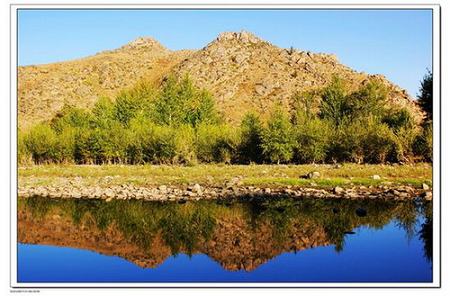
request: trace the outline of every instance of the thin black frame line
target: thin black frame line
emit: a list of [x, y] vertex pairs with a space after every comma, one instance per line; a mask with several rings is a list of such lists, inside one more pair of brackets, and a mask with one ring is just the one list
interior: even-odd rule
[[[10, 229], [10, 287], [16, 289], [56, 289], [60, 288], [99, 289], [115, 288], [134, 289], [163, 288], [171, 289], [196, 288], [208, 289], [223, 288], [255, 288], [262, 289], [271, 288], [296, 289], [307, 288], [344, 289], [348, 288], [357, 289], [363, 288], [392, 289], [438, 289], [442, 287], [442, 203], [442, 167], [441, 163], [442, 149], [441, 141], [442, 137], [442, 133], [441, 129], [442, 123], [442, 111], [440, 108], [439, 113], [439, 161], [439, 201], [440, 199], [439, 224], [439, 285], [427, 287], [403, 286], [392, 287], [386, 286], [324, 286], [241, 286], [140, 286], [133, 286], [129, 287], [121, 286], [98, 286], [94, 287], [78, 286], [55, 286], [51, 287], [17, 286], [12, 285], [11, 280], [11, 269], [12, 263], [11, 252], [11, 226]], [[417, 8], [400, 8], [386, 9], [378, 8], [350, 9], [353, 10], [432, 10], [432, 70], [434, 67], [434, 10], [438, 8], [439, 14], [439, 91], [439, 106], [442, 106], [442, 100], [441, 92], [442, 88], [441, 69], [442, 64], [441, 57], [442, 47], [441, 43], [442, 39], [442, 35], [441, 31], [442, 25], [441, 6], [438, 4], [419, 4], [428, 7], [423, 9]], [[210, 10], [212, 9], [168, 8], [119, 9], [113, 8], [74, 9], [68, 8], [60, 9], [56, 8], [36, 9], [29, 10]], [[16, 12], [16, 106], [18, 106], [18, 44], [18, 25], [19, 21], [18, 14], [19, 10], [28, 10], [25, 8], [20, 8], [16, 7]], [[28, 4], [10, 4], [10, 25], [11, 27], [11, 11], [14, 6], [29, 6]], [[284, 9], [269, 9], [272, 10], [312, 10], [312, 8], [308, 9], [294, 8], [286, 8]], [[12, 139], [11, 113], [11, 101], [9, 102], [10, 110], [10, 132], [10, 143]], [[235, 10], [269, 10], [266, 8], [256, 8], [232, 9]], [[18, 132], [18, 108], [16, 108], [16, 136]], [[73, 6], [85, 6], [106, 5], [106, 4], [77, 4]], [[317, 10], [351, 10], [344, 8], [329, 8]], [[12, 198], [10, 198], [10, 227], [11, 225], [12, 209]], [[18, 183], [18, 177], [17, 160], [16, 163], [16, 190]], [[10, 144], [10, 169], [12, 169], [12, 153]], [[375, 282], [347, 282], [356, 284], [373, 283]], [[140, 4], [118, 4], [126, 6], [137, 6]], [[16, 244], [16, 268], [17, 264], [18, 244]], [[10, 177], [10, 197], [12, 197], [11, 176]], [[12, 82], [10, 74], [10, 98], [12, 93], [11, 82]], [[288, 6], [293, 4], [270, 4], [276, 6], [283, 5]], [[12, 34], [10, 26], [10, 45], [12, 44]], [[33, 6], [44, 5], [56, 5], [54, 4], [32, 4]], [[212, 10], [231, 10], [226, 8], [217, 8]], [[11, 74], [11, 56], [12, 52], [10, 47], [10, 72]], [[397, 4], [390, 4], [386, 5], [378, 4], [380, 6], [393, 6]], [[246, 6], [257, 5], [259, 4], [240, 4]], [[62, 4], [65, 6], [70, 6], [73, 4]], [[199, 5], [210, 6], [207, 4], [194, 4]], [[240, 284], [237, 282], [231, 282], [231, 284]], [[240, 5], [227, 4], [231, 6], [238, 6]], [[199, 282], [197, 283], [210, 284], [205, 282]], [[174, 6], [183, 4], [170, 4]], [[372, 4], [364, 4], [364, 6], [369, 6]], [[79, 283], [91, 284], [87, 282], [81, 282]], [[287, 284], [292, 282], [279, 282]], [[147, 284], [141, 282], [135, 282], [134, 284], [138, 283]], [[217, 6], [222, 4], [215, 4], [212, 6]], [[320, 4], [320, 6], [324, 6], [328, 4]], [[428, 6], [436, 6], [438, 7], [432, 8]], [[431, 174], [434, 175], [434, 167]], [[270, 284], [272, 282], [260, 282]], [[391, 282], [402, 284], [403, 282]], [[17, 151], [17, 140], [16, 142], [16, 153]], [[302, 284], [307, 284], [312, 282], [306, 282]], [[254, 284], [251, 281], [246, 283]], [[166, 283], [169, 284], [178, 284], [176, 283]], [[18, 219], [16, 211], [16, 220]], [[15, 272], [18, 273], [18, 267]], [[93, 282], [100, 284], [102, 282]], [[18, 277], [16, 273], [16, 281]]]

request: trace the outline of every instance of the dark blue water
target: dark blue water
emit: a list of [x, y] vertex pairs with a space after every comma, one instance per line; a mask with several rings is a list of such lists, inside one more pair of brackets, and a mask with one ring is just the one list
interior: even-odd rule
[[[194, 252], [187, 256], [184, 251], [175, 252], [154, 268], [143, 268], [118, 256], [102, 255], [94, 251], [65, 247], [24, 243], [18, 244], [18, 282], [25, 282], [432, 282], [432, 270], [431, 257], [427, 256], [424, 243], [428, 243], [422, 232], [427, 219], [418, 211], [408, 226], [395, 216], [383, 225], [372, 226], [364, 225], [367, 217], [352, 217], [363, 224], [352, 229], [353, 233], [342, 234], [342, 243], [338, 249], [335, 244], [310, 248], [297, 251], [284, 251], [249, 270], [229, 270], [205, 254]], [[280, 239], [288, 239], [287, 235]]]

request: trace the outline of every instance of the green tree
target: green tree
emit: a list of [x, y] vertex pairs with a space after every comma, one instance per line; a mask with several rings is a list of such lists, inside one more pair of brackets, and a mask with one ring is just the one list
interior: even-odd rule
[[378, 81], [371, 80], [356, 91], [349, 95], [348, 101], [349, 113], [352, 119], [356, 119], [363, 118], [370, 116], [378, 118], [382, 118], [385, 112], [385, 108], [387, 96], [387, 90], [385, 86]]
[[91, 123], [92, 119], [91, 113], [83, 109], [65, 105], [56, 115], [51, 121], [50, 125], [52, 129], [59, 133], [66, 127], [89, 127]]
[[243, 118], [241, 124], [241, 141], [238, 148], [240, 161], [244, 163], [251, 163], [249, 162], [261, 163], [263, 159], [262, 158], [262, 135], [263, 129], [262, 124], [258, 115], [254, 113], [246, 113]]
[[129, 121], [133, 118], [139, 113], [143, 113], [147, 116], [151, 116], [153, 109], [153, 105], [155, 101], [157, 93], [152, 86], [148, 83], [144, 82], [140, 82], [133, 88], [120, 92], [115, 101], [114, 108], [115, 118], [124, 125], [128, 125]]
[[331, 135], [332, 135], [332, 128], [328, 121], [313, 117], [312, 118], [305, 116], [304, 120], [297, 120], [297, 124], [293, 126], [295, 136], [294, 151], [294, 158], [297, 162], [304, 163], [312, 163], [321, 162], [325, 160], [329, 148]]
[[328, 120], [336, 126], [340, 125], [351, 116], [351, 106], [344, 88], [343, 81], [335, 76], [330, 84], [322, 90], [321, 96], [322, 100], [320, 108], [320, 115], [322, 119]]
[[428, 122], [424, 124], [420, 134], [418, 134], [415, 140], [414, 145], [414, 153], [418, 156], [423, 160], [428, 161], [432, 161], [433, 159], [433, 138], [432, 125], [432, 121], [428, 121]]
[[174, 158], [174, 163], [185, 164], [196, 164], [197, 160], [195, 145], [196, 136], [195, 133], [195, 129], [191, 126], [186, 124], [182, 125], [175, 129], [175, 133], [174, 137], [175, 143], [175, 148], [176, 154]]
[[190, 78], [186, 75], [183, 79], [178, 79], [174, 76], [169, 76], [164, 83], [162, 90], [155, 104], [155, 121], [160, 124], [175, 126], [182, 124], [189, 124], [195, 127], [202, 122], [210, 124], [216, 124], [219, 120], [212, 95], [205, 90], [200, 90], [194, 86]]
[[239, 135], [232, 127], [225, 125], [213, 125], [202, 123], [197, 128], [197, 133], [196, 146], [197, 156], [200, 161], [208, 163], [213, 162], [220, 162], [231, 163], [234, 159], [239, 143]]
[[408, 161], [412, 160], [413, 154], [413, 145], [416, 138], [420, 131], [419, 127], [416, 123], [410, 112], [404, 108], [399, 109], [394, 109], [388, 112], [383, 119], [383, 122], [386, 123], [395, 135], [396, 141], [396, 159], [399, 161]]
[[35, 163], [40, 164], [44, 163], [48, 163], [56, 161], [56, 156], [55, 158], [56, 150], [57, 138], [55, 133], [51, 127], [47, 124], [42, 123], [35, 126], [25, 135], [24, 142], [26, 149], [30, 152]]
[[419, 104], [424, 111], [426, 112], [427, 118], [428, 120], [432, 120], [433, 116], [433, 75], [429, 70], [421, 82], [420, 92], [418, 96], [418, 100]]
[[292, 159], [293, 153], [293, 142], [294, 142], [291, 124], [288, 115], [279, 107], [277, 107], [272, 114], [268, 121], [267, 126], [264, 130], [262, 136], [262, 141], [261, 145], [264, 157], [267, 159], [278, 164], [282, 162], [288, 162]]

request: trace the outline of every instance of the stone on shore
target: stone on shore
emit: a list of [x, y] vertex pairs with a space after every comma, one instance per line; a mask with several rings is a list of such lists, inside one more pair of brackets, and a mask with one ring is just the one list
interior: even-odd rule
[[339, 194], [345, 191], [344, 190], [342, 187], [336, 186], [333, 190], [333, 191], [335, 194]]

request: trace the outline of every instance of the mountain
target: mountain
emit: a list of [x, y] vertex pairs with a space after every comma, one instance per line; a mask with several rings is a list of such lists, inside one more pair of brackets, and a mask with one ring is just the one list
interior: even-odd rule
[[120, 90], [132, 87], [139, 80], [157, 81], [192, 53], [186, 50], [178, 51], [171, 51], [162, 46], [159, 42], [151, 38], [139, 38], [115, 50], [104, 51], [90, 57], [71, 61], [35, 66], [28, 66], [18, 67], [18, 109], [19, 127], [26, 127], [41, 121], [51, 119], [65, 104], [85, 108], [89, 108], [93, 106], [98, 98], [102, 96], [108, 96], [112, 97]]
[[35, 66], [24, 66], [18, 68], [18, 94], [19, 128], [25, 128], [40, 121], [50, 119], [66, 104], [84, 108], [90, 108], [100, 96], [113, 96], [122, 89], [132, 87], [137, 81], [145, 80], [158, 85], [168, 74], [183, 75], [188, 74], [197, 86], [205, 88], [213, 93], [219, 108], [229, 122], [238, 122], [246, 111], [253, 109], [264, 115], [268, 113], [272, 104], [279, 103], [288, 107], [290, 98], [295, 92], [319, 89], [326, 85], [337, 75], [345, 81], [349, 90], [354, 90], [371, 79], [378, 80], [387, 86], [389, 100], [394, 106], [408, 107], [419, 119], [423, 116], [417, 104], [404, 90], [390, 82], [383, 75], [371, 75], [356, 71], [340, 63], [335, 55], [280, 48], [248, 32], [224, 32], [201, 50], [189, 50], [171, 51], [152, 38], [140, 38], [115, 50], [102, 52], [90, 57], [66, 62]]

